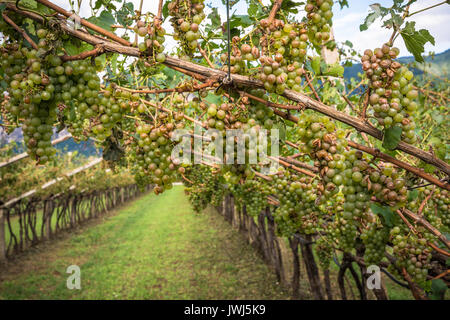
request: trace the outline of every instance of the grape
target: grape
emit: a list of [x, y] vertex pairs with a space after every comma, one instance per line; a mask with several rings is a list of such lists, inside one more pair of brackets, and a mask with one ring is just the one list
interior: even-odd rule
[[209, 167], [201, 165], [194, 165], [182, 170], [187, 178], [195, 184], [191, 185], [185, 179], [183, 183], [188, 184], [187, 192], [189, 196], [189, 199], [195, 211], [199, 212], [205, 209], [211, 201], [215, 206], [221, 205], [226, 190], [223, 187], [218, 179], [214, 177], [211, 171], [212, 169]]
[[385, 254], [386, 246], [389, 239], [389, 232], [388, 228], [381, 226], [380, 223], [375, 222], [373, 223], [369, 223], [362, 233], [361, 238], [365, 246], [365, 250], [364, 259], [367, 264], [379, 265]]
[[418, 98], [418, 92], [409, 84], [413, 76], [412, 72], [395, 60], [399, 53], [398, 49], [387, 44], [383, 44], [382, 48], [376, 48], [374, 51], [367, 49], [361, 59], [362, 65], [369, 82], [371, 93], [369, 98], [369, 102], [374, 111], [373, 115], [384, 128], [389, 128], [393, 126], [398, 126], [402, 128], [402, 140], [408, 143], [414, 143], [416, 140], [415, 132], [408, 128], [415, 127], [411, 114], [418, 107], [414, 100]]
[[307, 12], [308, 28], [308, 34], [310, 41], [316, 45], [321, 45], [330, 39], [331, 19], [333, 15], [332, 11], [333, 1], [331, 0], [308, 0], [305, 6], [305, 11]]
[[249, 179], [243, 184], [231, 184], [230, 188], [229, 188], [234, 197], [239, 200], [239, 204], [241, 205], [245, 204], [246, 208], [246, 212], [251, 216], [257, 217], [267, 206], [267, 194], [261, 189], [261, 185], [258, 181]]
[[203, 10], [205, 6], [203, 5], [204, 0], [188, 0], [183, 3], [180, 3], [176, 0], [172, 0], [168, 5], [170, 20], [174, 29], [174, 39], [180, 41], [182, 49], [181, 56], [190, 60], [197, 49], [198, 41], [200, 39], [199, 24], [203, 21], [206, 16]]
[[[165, 53], [163, 55], [165, 38], [164, 39], [165, 32], [164, 28], [162, 28], [160, 24], [153, 21], [148, 23], [138, 20], [134, 28], [135, 31], [139, 36], [144, 38], [143, 41], [138, 44], [138, 49], [147, 55], [147, 59], [150, 63], [150, 66], [156, 63], [161, 63], [165, 61]], [[152, 68], [148, 67], [147, 70], [152, 70]]]
[[136, 131], [139, 136], [139, 139], [133, 139], [131, 146], [131, 153], [129, 156], [129, 162], [133, 165], [132, 167], [136, 180], [145, 183], [152, 183], [156, 185], [154, 192], [158, 194], [172, 188], [172, 183], [178, 178], [177, 171], [179, 165], [172, 160], [172, 144], [166, 136], [171, 134], [175, 127], [165, 112], [158, 115], [158, 123], [149, 124], [142, 122], [136, 127]]
[[[269, 33], [267, 34], [268, 42], [272, 44], [267, 51], [267, 54], [259, 58], [261, 65], [261, 70], [257, 77], [263, 82], [266, 90], [270, 92], [275, 92], [278, 94], [283, 94], [285, 89], [289, 88], [298, 91], [302, 90], [300, 85], [302, 81], [301, 77], [304, 73], [302, 66], [305, 60], [307, 43], [305, 42], [306, 32], [304, 24], [295, 25], [287, 24], [280, 20], [275, 19]], [[249, 45], [243, 44], [240, 50], [247, 54], [243, 55], [245, 59], [250, 60], [256, 59], [259, 55], [256, 48], [249, 48]], [[264, 28], [265, 23], [262, 20], [260, 25]], [[250, 49], [252, 53], [247, 53]]]
[[[401, 230], [402, 228], [392, 229], [390, 234], [392, 238], [393, 247], [394, 253], [397, 258], [396, 265], [400, 268], [405, 268], [406, 272], [413, 278], [413, 280], [423, 285], [425, 283], [428, 270], [431, 266], [430, 264], [431, 256], [431, 251], [426, 244], [431, 238], [429, 234], [426, 234], [424, 238], [418, 236]], [[391, 271], [397, 274], [396, 270], [391, 267]]]

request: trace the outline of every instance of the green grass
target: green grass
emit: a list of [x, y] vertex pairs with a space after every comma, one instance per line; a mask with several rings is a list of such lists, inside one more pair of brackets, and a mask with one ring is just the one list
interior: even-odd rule
[[[106, 216], [103, 222], [86, 226], [61, 240], [43, 246], [35, 252], [30, 252], [10, 263], [0, 273], [0, 299], [286, 299], [290, 296], [281, 289], [275, 277], [251, 246], [245, 244], [243, 237], [229, 226], [220, 215], [210, 212], [198, 214], [193, 212], [185, 196], [183, 187], [176, 187], [159, 196], [151, 195], [142, 197], [113, 215]], [[81, 290], [70, 290], [66, 288], [66, 268], [71, 265], [78, 265], [81, 269]]]

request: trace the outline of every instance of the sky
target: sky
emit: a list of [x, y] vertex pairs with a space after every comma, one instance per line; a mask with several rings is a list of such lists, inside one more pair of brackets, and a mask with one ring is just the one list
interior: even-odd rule
[[[341, 42], [349, 40], [353, 43], [354, 47], [358, 52], [362, 52], [367, 48], [372, 48], [379, 47], [390, 38], [391, 31], [386, 29], [381, 28], [381, 22], [377, 21], [370, 26], [368, 30], [360, 33], [359, 26], [363, 21], [369, 11], [369, 5], [376, 2], [384, 6], [388, 7], [392, 5], [392, 0], [348, 0], [349, 4], [349, 8], [345, 8], [341, 10], [339, 5], [335, 4], [333, 8], [334, 15], [333, 20], [333, 29], [336, 41]], [[426, 11], [413, 16], [411, 20], [416, 21], [416, 29], [426, 28], [435, 38], [436, 45], [434, 46], [428, 43], [425, 48], [426, 53], [432, 51], [439, 53], [444, 51], [450, 48], [450, 5], [445, 4], [440, 6]], [[419, 0], [411, 6], [410, 12], [414, 12], [421, 9], [441, 2], [441, 0]], [[226, 9], [221, 0], [205, 0], [205, 4], [217, 7], [223, 22], [226, 18]], [[143, 0], [143, 12], [151, 12], [156, 13], [159, 1], [155, 0]], [[245, 0], [241, 0], [232, 8], [232, 13], [237, 14], [246, 14], [247, 5]], [[89, 0], [82, 0], [82, 6], [80, 12], [81, 17], [90, 17]], [[403, 43], [402, 39], [398, 38], [395, 44], [401, 51], [400, 56], [410, 55], [407, 51]], [[70, 10], [69, 0], [51, 0], [55, 3], [69, 10]], [[172, 39], [166, 39], [166, 46], [169, 52], [178, 44]], [[167, 22], [163, 25], [168, 32], [172, 31], [171, 25]], [[140, 0], [131, 0], [134, 4], [136, 10], [139, 6]], [[270, 5], [270, 0], [262, 0], [263, 4]], [[302, 9], [298, 15], [300, 20], [304, 13]], [[204, 12], [208, 15], [211, 9], [207, 7]]]

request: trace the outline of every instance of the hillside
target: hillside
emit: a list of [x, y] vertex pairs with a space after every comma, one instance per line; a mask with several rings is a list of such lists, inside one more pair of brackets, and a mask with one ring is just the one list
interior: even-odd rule
[[[410, 67], [415, 75], [419, 75], [423, 74], [423, 70], [425, 69], [435, 75], [442, 77], [448, 77], [450, 69], [450, 49], [433, 56], [429, 56], [425, 57], [425, 63], [417, 63], [414, 61], [414, 57], [410, 56], [404, 57], [400, 57], [398, 60], [403, 63], [407, 64], [411, 64]], [[344, 75], [345, 79], [357, 78], [359, 72], [362, 72], [362, 68], [361, 64], [353, 64], [353, 66], [345, 68]]]

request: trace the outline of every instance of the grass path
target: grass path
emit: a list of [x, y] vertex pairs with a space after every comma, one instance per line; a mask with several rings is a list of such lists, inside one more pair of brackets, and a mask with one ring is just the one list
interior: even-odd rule
[[[29, 253], [9, 263], [6, 269], [0, 270], [0, 299], [288, 299], [289, 295], [280, 289], [273, 274], [250, 246], [245, 244], [240, 234], [234, 230], [217, 213], [207, 212], [197, 214], [193, 212], [185, 196], [183, 187], [178, 186], [159, 196], [151, 195], [145, 196], [135, 201], [114, 215], [107, 216], [102, 223], [92, 224], [62, 239], [42, 247], [35, 252]], [[66, 268], [71, 265], [78, 265], [81, 269], [81, 290], [70, 290], [66, 288]]]

